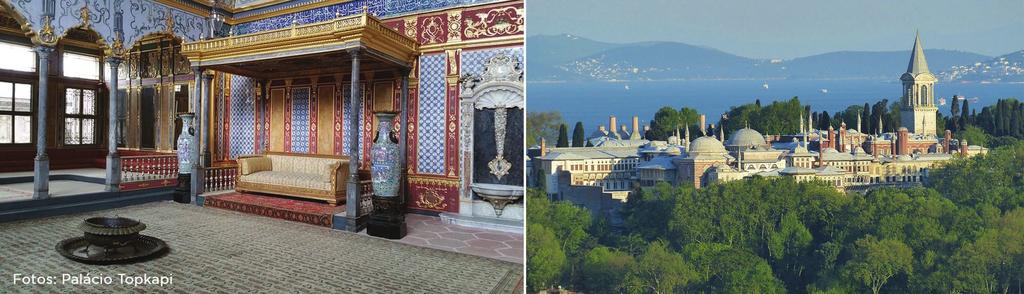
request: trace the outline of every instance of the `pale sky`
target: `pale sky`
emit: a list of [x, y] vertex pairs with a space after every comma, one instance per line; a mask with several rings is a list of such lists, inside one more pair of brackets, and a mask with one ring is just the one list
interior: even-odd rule
[[757, 58], [791, 58], [841, 50], [872, 51], [909, 50], [912, 46], [915, 29], [920, 29], [925, 48], [960, 50], [995, 56], [1024, 49], [1024, 0], [746, 0], [742, 1], [730, 0], [527, 0], [528, 35], [568, 33], [600, 41], [619, 43], [645, 41], [674, 41], [711, 47], [742, 56]]

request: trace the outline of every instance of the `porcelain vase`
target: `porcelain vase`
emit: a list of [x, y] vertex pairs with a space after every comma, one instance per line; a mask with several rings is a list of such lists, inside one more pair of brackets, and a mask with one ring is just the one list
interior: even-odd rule
[[396, 197], [398, 194], [400, 177], [399, 156], [398, 145], [392, 142], [390, 138], [391, 130], [395, 113], [377, 113], [376, 115], [379, 121], [377, 141], [372, 145], [371, 152], [371, 176], [374, 195], [381, 197]]
[[178, 174], [190, 174], [192, 167], [192, 156], [196, 151], [193, 145], [194, 133], [192, 126], [194, 114], [188, 113], [184, 113], [179, 115], [182, 121], [182, 126], [181, 131], [176, 142], [178, 162]]

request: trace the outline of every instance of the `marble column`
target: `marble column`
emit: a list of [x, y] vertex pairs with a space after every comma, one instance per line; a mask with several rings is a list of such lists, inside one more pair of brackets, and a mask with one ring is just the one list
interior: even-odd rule
[[399, 190], [401, 194], [401, 204], [407, 203], [407, 198], [409, 194], [408, 180], [407, 155], [407, 142], [409, 125], [408, 123], [409, 74], [412, 68], [401, 71], [402, 75], [400, 98], [401, 103], [400, 108], [401, 113], [399, 127], [400, 125], [399, 148], [399, 163], [398, 167], [401, 169], [400, 186]]
[[[197, 114], [193, 122], [193, 135], [192, 146], [198, 150], [201, 141], [196, 121], [200, 119], [199, 117], [202, 101], [201, 99], [203, 91], [201, 86], [202, 82], [203, 68], [193, 66], [192, 70], [194, 77], [194, 93], [192, 99], [192, 112]], [[199, 160], [200, 156], [196, 151], [190, 154], [192, 165], [191, 177], [190, 179], [191, 189], [190, 194], [193, 199], [193, 203], [197, 203], [196, 198], [202, 191], [200, 172], [201, 165]], [[190, 126], [183, 126], [184, 129]]]
[[200, 148], [201, 152], [201, 161], [202, 167], [210, 167], [211, 161], [209, 150], [211, 148], [210, 143], [210, 112], [211, 90], [212, 81], [215, 76], [211, 73], [203, 74], [203, 79], [201, 111], [201, 117], [199, 125], [201, 125], [201, 129], [199, 132], [202, 136], [202, 140]]
[[107, 60], [110, 75], [108, 78], [109, 100], [108, 111], [108, 153], [106, 159], [106, 191], [115, 192], [119, 191], [119, 186], [121, 178], [121, 163], [117, 148], [118, 136], [118, 110], [119, 106], [118, 102], [118, 68], [122, 61], [120, 57], [108, 57]]
[[349, 133], [349, 154], [350, 158], [349, 165], [349, 178], [347, 182], [346, 207], [346, 229], [353, 232], [357, 232], [362, 229], [364, 225], [363, 218], [360, 217], [361, 212], [360, 195], [361, 192], [358, 173], [358, 168], [361, 162], [360, 149], [361, 149], [358, 141], [360, 130], [359, 116], [361, 107], [360, 74], [360, 51], [356, 49], [348, 51], [352, 58], [351, 69], [350, 94], [350, 103], [351, 111]]
[[35, 50], [37, 54], [38, 64], [37, 70], [39, 79], [37, 86], [37, 100], [36, 149], [37, 153], [34, 159], [34, 182], [33, 199], [45, 199], [49, 198], [48, 188], [49, 186], [49, 161], [46, 151], [47, 120], [48, 82], [49, 59], [55, 48], [47, 46], [37, 46]]

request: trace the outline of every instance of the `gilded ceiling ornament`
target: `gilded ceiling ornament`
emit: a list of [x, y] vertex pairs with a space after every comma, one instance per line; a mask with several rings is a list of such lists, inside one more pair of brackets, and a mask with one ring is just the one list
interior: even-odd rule
[[503, 7], [476, 14], [478, 21], [468, 18], [466, 20], [465, 36], [469, 38], [488, 37], [503, 35], [509, 35], [523, 32], [525, 28], [525, 19], [522, 14], [521, 10], [514, 7]]

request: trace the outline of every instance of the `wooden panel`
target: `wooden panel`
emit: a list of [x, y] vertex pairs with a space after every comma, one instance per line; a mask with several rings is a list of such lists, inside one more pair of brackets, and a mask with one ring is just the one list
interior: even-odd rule
[[394, 81], [387, 81], [385, 82], [378, 82], [374, 83], [372, 103], [374, 112], [383, 111], [395, 111], [393, 98], [394, 92]]
[[332, 85], [322, 85], [317, 88], [318, 101], [317, 110], [318, 120], [317, 131], [317, 154], [325, 154], [329, 155], [334, 154], [333, 150], [334, 138], [334, 101], [335, 87]]
[[284, 152], [284, 130], [285, 88], [270, 89], [270, 104], [269, 106], [271, 114], [270, 127], [271, 132], [270, 137], [270, 151], [280, 152]]

